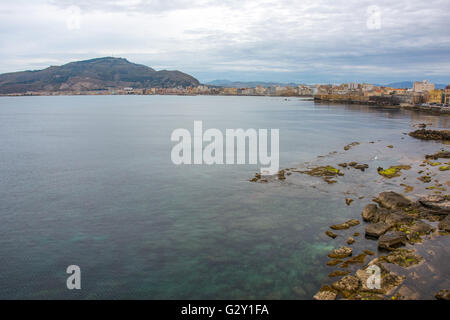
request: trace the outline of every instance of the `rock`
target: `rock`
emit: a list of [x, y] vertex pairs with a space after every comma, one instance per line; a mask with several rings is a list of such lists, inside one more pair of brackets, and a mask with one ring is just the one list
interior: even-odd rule
[[328, 267], [329, 266], [335, 266], [342, 262], [342, 260], [338, 259], [333, 259], [335, 260], [331, 260], [326, 263]]
[[355, 167], [357, 164], [358, 163], [353, 161], [348, 164], [350, 167]]
[[366, 236], [378, 238], [386, 232], [391, 228], [391, 226], [383, 222], [377, 222], [379, 223], [372, 224], [366, 227], [365, 231], [366, 235]]
[[362, 217], [364, 221], [376, 222], [378, 221], [377, 217], [377, 213], [378, 209], [377, 205], [373, 204], [369, 204], [365, 206], [362, 212]]
[[338, 166], [345, 168], [347, 167], [347, 163], [342, 163], [338, 164]]
[[391, 148], [392, 150], [393, 146], [394, 145], [388, 145], [387, 148]]
[[340, 170], [328, 165], [329, 166], [321, 166], [313, 168], [303, 171], [298, 171], [301, 173], [307, 174], [311, 176], [319, 176], [324, 177], [322, 176], [328, 177], [339, 176], [343, 176], [344, 174], [340, 172]]
[[450, 232], [450, 215], [447, 215], [443, 220], [439, 222], [438, 228], [443, 231]]
[[331, 278], [331, 277], [344, 276], [349, 274], [351, 272], [349, 271], [345, 271], [337, 270], [332, 272], [327, 276]]
[[381, 236], [380, 237], [378, 241], [378, 247], [381, 248], [390, 250], [400, 245], [405, 245], [406, 243], [406, 235], [404, 232], [400, 232], [396, 231], [398, 232], [390, 232]]
[[393, 209], [404, 208], [410, 206], [412, 203], [412, 201], [402, 195], [395, 192], [390, 191], [386, 192], [381, 192], [376, 200], [380, 205], [381, 206], [388, 209]]
[[411, 217], [405, 214], [397, 212], [390, 212], [392, 213], [388, 213], [384, 218], [384, 222], [389, 225], [392, 226], [403, 224], [407, 224], [412, 223], [414, 219]]
[[392, 251], [392, 252], [385, 256], [382, 256], [378, 259], [381, 261], [399, 265], [402, 267], [407, 268], [413, 265], [418, 264], [422, 261], [424, 260], [420, 255], [416, 254], [414, 250], [401, 249], [397, 249]]
[[431, 177], [427, 176], [420, 176], [422, 177], [418, 177], [417, 179], [425, 183], [427, 183], [431, 182]]
[[368, 255], [372, 255], [371, 256], [376, 254], [372, 251], [370, 250], [364, 250], [363, 252]]
[[360, 223], [359, 221], [355, 219], [351, 219], [341, 224], [337, 224], [330, 226], [331, 229], [336, 230], [340, 230], [347, 229], [354, 226], [359, 225]]
[[351, 257], [342, 263], [340, 267], [343, 268], [347, 268], [349, 264], [364, 263], [364, 261], [367, 255], [363, 253], [353, 257]]
[[353, 142], [349, 144], [345, 146], [344, 145], [344, 150], [347, 151], [353, 147], [358, 145], [361, 143], [357, 142]]
[[366, 169], [370, 167], [366, 164], [357, 164], [359, 165], [355, 165], [354, 168], [357, 169], [358, 169], [364, 172], [365, 170]]
[[410, 136], [418, 139], [425, 140], [450, 140], [450, 131], [448, 130], [434, 130], [420, 129], [409, 133]]
[[346, 198], [345, 201], [348, 207], [354, 200], [350, 198]]
[[413, 222], [415, 223], [409, 228], [410, 234], [424, 235], [432, 232], [436, 229], [424, 222], [419, 220], [418, 220]]
[[285, 171], [284, 170], [280, 170], [278, 173], [278, 179], [280, 180], [284, 180], [286, 179], [285, 175]]
[[329, 255], [328, 253], [328, 257], [334, 259], [340, 259], [345, 258], [351, 255], [352, 255], [352, 248], [347, 247], [343, 246], [343, 247], [333, 250]]
[[346, 276], [345, 276], [341, 279], [333, 283], [332, 286], [335, 289], [342, 292], [342, 291], [347, 292], [355, 292], [360, 286], [360, 281], [356, 276], [348, 275]]
[[428, 195], [430, 196], [423, 197], [419, 199], [420, 204], [421, 204], [426, 207], [446, 214], [450, 213], [450, 202], [446, 197], [439, 195]]
[[437, 293], [435, 295], [436, 299], [441, 300], [448, 300], [446, 301], [450, 300], [450, 291], [446, 289], [443, 289], [441, 290]]
[[326, 235], [334, 239], [338, 236], [337, 235], [331, 231], [329, 230], [328, 229], [325, 233]]
[[352, 235], [355, 237], [361, 236], [360, 235], [360, 233], [356, 232]]
[[320, 291], [312, 298], [315, 300], [335, 300], [337, 296], [337, 291], [327, 286], [325, 286], [320, 289]]
[[355, 241], [356, 240], [352, 237], [349, 237], [347, 241], [345, 242], [349, 245], [350, 245], [354, 243]]
[[411, 169], [411, 166], [407, 165], [400, 165], [396, 166], [391, 166], [391, 167], [387, 169], [383, 169], [382, 167], [377, 168], [378, 173], [383, 176], [387, 178], [392, 178], [397, 177], [401, 175], [401, 170], [407, 170]]
[[414, 189], [414, 188], [415, 187], [404, 184], [399, 184], [405, 188], [404, 191], [406, 193], [412, 192]]
[[445, 150], [441, 151], [431, 155], [426, 155], [425, 158], [427, 159], [431, 159], [436, 160], [442, 158], [450, 158], [450, 151], [443, 151]]
[[[356, 277], [360, 280], [361, 286], [361, 291], [364, 292], [380, 293], [388, 295], [389, 294], [396, 290], [401, 283], [403, 282], [403, 278], [391, 272], [384, 267], [380, 264], [369, 263], [368, 267], [361, 269], [356, 272]], [[371, 265], [375, 265], [377, 267], [381, 269], [381, 275], [380, 288], [369, 287], [368, 284], [369, 277], [371, 277], [373, 273], [368, 269]]]

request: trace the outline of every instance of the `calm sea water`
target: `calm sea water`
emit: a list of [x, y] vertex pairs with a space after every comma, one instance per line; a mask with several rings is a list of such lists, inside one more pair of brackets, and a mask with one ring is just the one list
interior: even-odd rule
[[[0, 98], [0, 298], [63, 299], [244, 299], [251, 298], [310, 299], [327, 278], [326, 254], [339, 244], [322, 234], [330, 224], [357, 217], [373, 195], [387, 187], [402, 190], [398, 182], [383, 182], [376, 173], [376, 167], [399, 163], [416, 163], [423, 153], [438, 151], [441, 145], [415, 140], [403, 134], [412, 130], [411, 124], [427, 122], [438, 128], [450, 127], [449, 118], [422, 115], [405, 111], [341, 105], [317, 105], [307, 100], [260, 97], [88, 96], [82, 97], [36, 97]], [[331, 164], [353, 160], [370, 164], [370, 168], [364, 173], [349, 170], [336, 185], [328, 185], [320, 179], [295, 174], [282, 183], [253, 184], [248, 182], [258, 168], [253, 165], [201, 166], [174, 166], [170, 159], [172, 131], [177, 128], [193, 129], [193, 120], [202, 120], [205, 128], [280, 128], [280, 159], [282, 167], [306, 167], [308, 163]], [[73, 264], [80, 265], [82, 272], [82, 291], [66, 290], [66, 267]], [[357, 140], [362, 144], [345, 153], [342, 146]], [[349, 208], [343, 200], [350, 195], [356, 200]], [[375, 248], [375, 244], [360, 244], [366, 248]], [[394, 144], [394, 150], [385, 147]]]

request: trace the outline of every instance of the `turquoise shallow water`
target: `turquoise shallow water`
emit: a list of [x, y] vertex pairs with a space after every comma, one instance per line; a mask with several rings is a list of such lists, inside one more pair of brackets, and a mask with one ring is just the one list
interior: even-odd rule
[[[0, 98], [0, 298], [63, 299], [242, 299], [251, 298], [310, 299], [327, 277], [326, 255], [337, 244], [322, 234], [330, 224], [358, 216], [373, 195], [387, 187], [400, 189], [398, 181], [382, 182], [376, 173], [376, 167], [399, 163], [416, 163], [420, 154], [437, 151], [442, 145], [418, 141], [402, 134], [412, 130], [411, 124], [426, 122], [437, 128], [449, 128], [450, 119], [403, 111], [344, 105], [317, 105], [307, 100], [260, 97], [86, 96], [82, 97], [27, 97]], [[319, 179], [297, 175], [282, 183], [254, 184], [248, 182], [258, 168], [254, 165], [194, 166], [174, 166], [170, 159], [172, 131], [177, 128], [193, 129], [193, 120], [202, 120], [205, 128], [280, 128], [280, 161], [282, 167], [306, 167], [308, 162], [330, 164], [354, 160], [370, 164], [366, 173], [348, 172], [336, 185], [328, 185]], [[80, 265], [82, 272], [82, 291], [66, 290], [66, 267], [72, 264]], [[342, 146], [357, 140], [362, 144], [345, 153]], [[349, 194], [354, 198], [366, 196], [347, 207], [343, 199]], [[392, 143], [395, 149], [385, 148]]]

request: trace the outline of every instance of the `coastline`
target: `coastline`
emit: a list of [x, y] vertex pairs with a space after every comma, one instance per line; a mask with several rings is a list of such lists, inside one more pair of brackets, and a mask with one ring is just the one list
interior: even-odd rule
[[[439, 266], [445, 266], [448, 259], [447, 247], [449, 243], [450, 227], [450, 195], [445, 193], [450, 182], [446, 171], [450, 170], [450, 152], [443, 149], [433, 154], [421, 155], [422, 159], [413, 164], [398, 164], [385, 169], [378, 167], [378, 175], [386, 182], [382, 193], [372, 194], [373, 199], [364, 201], [365, 205], [360, 215], [346, 221], [337, 221], [326, 230], [325, 234], [334, 248], [328, 255], [330, 259], [326, 264], [330, 269], [328, 279], [313, 297], [316, 300], [350, 299], [355, 300], [381, 300], [450, 299], [448, 275], [448, 271], [438, 272]], [[263, 179], [258, 175], [249, 181], [256, 183], [266, 183], [278, 180], [282, 183], [290, 179], [293, 174], [308, 175], [316, 179], [321, 178], [330, 185], [337, 184], [346, 172], [364, 171], [370, 167], [366, 164], [354, 161], [334, 164], [330, 162], [326, 165], [314, 163], [305, 170], [294, 168], [283, 169], [274, 177]], [[443, 147], [447, 145], [448, 131], [443, 131], [419, 129], [409, 134], [412, 138], [444, 143]], [[378, 287], [368, 286], [373, 270], [378, 270], [380, 278]], [[345, 201], [348, 207], [354, 201], [365, 197], [354, 198], [346, 193]], [[353, 142], [344, 147], [345, 151], [358, 147], [359, 142]], [[423, 287], [434, 290], [434, 296], [421, 292]], [[398, 184], [405, 191], [393, 191], [392, 184]], [[377, 250], [373, 250], [375, 241]]]

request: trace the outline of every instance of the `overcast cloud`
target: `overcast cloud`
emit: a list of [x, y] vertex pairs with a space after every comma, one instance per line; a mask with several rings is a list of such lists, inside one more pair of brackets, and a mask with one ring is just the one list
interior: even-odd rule
[[315, 0], [263, 0], [259, 1], [231, 0], [214, 1], [208, 0], [83, 0], [79, 1], [65, 0], [16, 0], [0, 2], [0, 73], [31, 69], [38, 69], [82, 59], [106, 56], [124, 57], [133, 62], [145, 64], [156, 69], [177, 69], [191, 74], [204, 82], [216, 79], [319, 83], [355, 81], [381, 83], [405, 80], [418, 80], [427, 79], [441, 83], [450, 83], [450, 0], [408, 0], [386, 1], [342, 0], [327, 1]]

